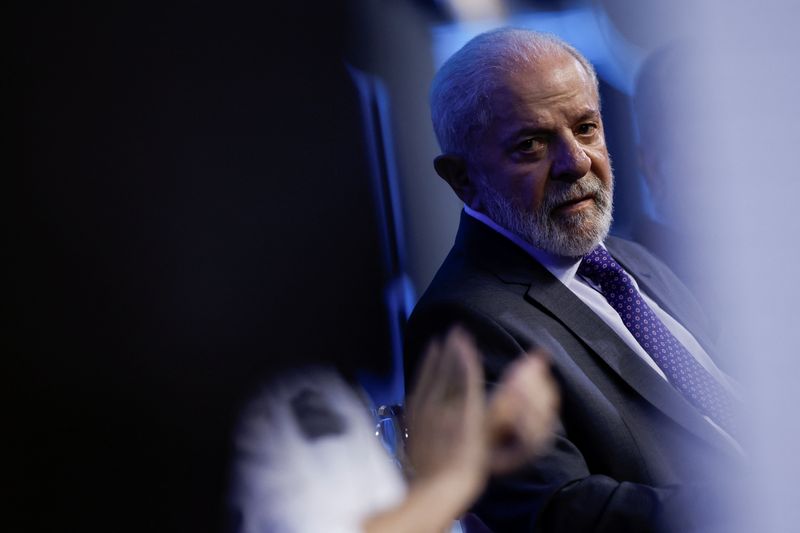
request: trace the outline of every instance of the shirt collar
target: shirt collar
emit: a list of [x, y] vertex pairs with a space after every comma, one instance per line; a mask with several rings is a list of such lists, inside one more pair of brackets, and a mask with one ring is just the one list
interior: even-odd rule
[[574, 258], [555, 255], [536, 247], [516, 234], [498, 224], [486, 215], [471, 208], [465, 204], [464, 211], [470, 216], [484, 224], [505, 237], [521, 248], [530, 256], [545, 267], [545, 268], [565, 285], [568, 285], [575, 277], [582, 258]]

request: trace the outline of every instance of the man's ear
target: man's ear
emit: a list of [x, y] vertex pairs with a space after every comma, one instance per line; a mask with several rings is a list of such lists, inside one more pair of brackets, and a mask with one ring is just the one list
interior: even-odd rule
[[477, 190], [475, 182], [470, 177], [468, 173], [466, 161], [461, 157], [449, 154], [442, 154], [434, 159], [434, 167], [438, 175], [447, 182], [459, 198], [467, 205], [474, 208], [477, 207]]

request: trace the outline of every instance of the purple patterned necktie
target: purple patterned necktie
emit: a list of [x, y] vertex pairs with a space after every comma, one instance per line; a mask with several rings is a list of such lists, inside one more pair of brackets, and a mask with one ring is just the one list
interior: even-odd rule
[[642, 298], [629, 276], [604, 248], [598, 247], [584, 257], [578, 269], [578, 273], [595, 283], [604, 297], [619, 314], [627, 328], [664, 373], [671, 384], [682, 393], [688, 401], [732, 435], [736, 435], [733, 398], [688, 351], [674, 336]]

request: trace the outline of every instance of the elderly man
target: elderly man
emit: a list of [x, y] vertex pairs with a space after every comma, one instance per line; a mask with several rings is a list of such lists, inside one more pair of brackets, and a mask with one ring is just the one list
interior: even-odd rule
[[496, 479], [474, 510], [494, 531], [688, 531], [717, 525], [724, 516], [721, 475], [734, 472], [742, 455], [736, 439], [736, 395], [728, 377], [714, 364], [707, 317], [682, 283], [665, 266], [637, 244], [607, 236], [612, 216], [613, 173], [605, 143], [596, 75], [591, 65], [576, 50], [554, 37], [522, 30], [503, 29], [477, 36], [446, 62], [434, 79], [431, 99], [433, 123], [444, 154], [435, 159], [435, 169], [465, 204], [455, 245], [412, 315], [407, 332], [407, 372], [413, 376], [424, 343], [458, 321], [471, 329], [482, 351], [487, 379], [492, 382], [509, 362], [533, 347], [547, 348], [563, 394], [561, 421], [553, 451], [513, 476]]

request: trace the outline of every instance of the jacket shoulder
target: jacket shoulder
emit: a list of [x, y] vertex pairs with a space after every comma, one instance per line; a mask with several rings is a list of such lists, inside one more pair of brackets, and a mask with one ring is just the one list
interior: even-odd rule
[[521, 297], [527, 287], [504, 283], [491, 272], [480, 267], [457, 253], [451, 252], [414, 308], [406, 327], [404, 338], [404, 360], [407, 383], [415, 377], [417, 367], [428, 343], [442, 337], [453, 327], [457, 325], [464, 328], [469, 332], [484, 355], [489, 377], [496, 362], [497, 370], [508, 360], [524, 352], [529, 347], [524, 347], [497, 321], [498, 311], [508, 299]]

